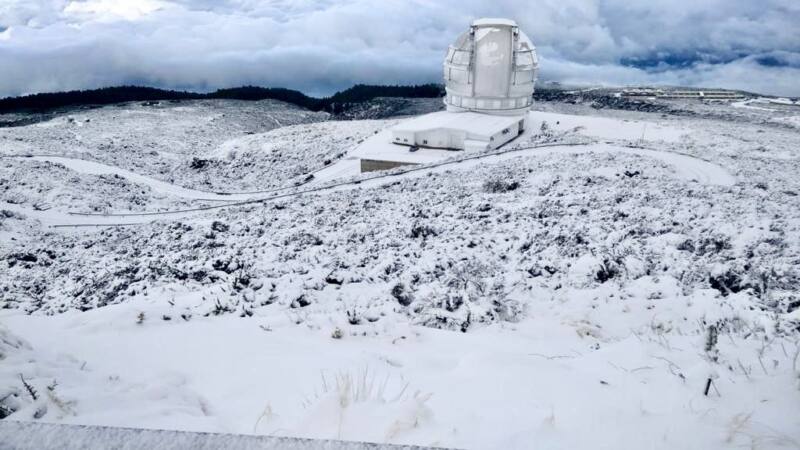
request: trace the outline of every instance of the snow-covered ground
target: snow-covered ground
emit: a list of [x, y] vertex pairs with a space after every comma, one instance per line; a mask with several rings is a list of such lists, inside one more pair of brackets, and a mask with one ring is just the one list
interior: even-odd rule
[[[272, 102], [185, 102], [149, 109], [136, 104], [102, 108], [40, 124], [0, 130], [0, 306], [0, 415], [19, 420], [309, 437], [476, 448], [798, 448], [800, 436], [800, 132], [783, 122], [797, 113], [782, 104], [769, 111], [714, 104], [691, 116], [599, 111], [556, 103], [537, 105], [538, 127], [496, 154], [452, 154], [389, 176], [352, 173], [355, 155], [397, 120], [336, 122]], [[134, 226], [55, 228], [51, 225], [116, 223]]]

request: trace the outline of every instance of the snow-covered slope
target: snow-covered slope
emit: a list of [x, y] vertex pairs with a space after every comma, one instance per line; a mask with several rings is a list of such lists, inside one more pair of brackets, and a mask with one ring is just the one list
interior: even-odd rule
[[[152, 113], [135, 106], [94, 109], [90, 122], [55, 122], [0, 130], [0, 234], [3, 341], [0, 374], [0, 403], [15, 419], [108, 425], [282, 435], [481, 448], [724, 448], [735, 446], [794, 449], [800, 441], [800, 180], [800, 132], [779, 122], [783, 113], [737, 108], [735, 119], [724, 120], [726, 104], [707, 117], [597, 111], [549, 102], [537, 114], [545, 124], [497, 154], [462, 154], [382, 175], [348, 173], [359, 144], [397, 121], [334, 122], [277, 104], [195, 103], [164, 105], [156, 115], [170, 120], [144, 133]], [[234, 125], [251, 106], [249, 117], [272, 121], [246, 135]], [[41, 394], [55, 381], [58, 401], [70, 407], [67, 414], [48, 396], [32, 397], [25, 383]], [[71, 224], [133, 224], [113, 227], [51, 228]], [[197, 128], [211, 117], [223, 121], [203, 135]]]

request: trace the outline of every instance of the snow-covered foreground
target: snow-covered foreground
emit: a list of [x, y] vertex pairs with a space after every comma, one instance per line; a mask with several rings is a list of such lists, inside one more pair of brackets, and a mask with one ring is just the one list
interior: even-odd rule
[[[130, 113], [100, 108], [80, 128], [82, 151], [58, 147], [65, 139], [57, 122], [0, 131], [0, 155], [49, 154], [48, 158], [3, 158], [0, 240], [0, 415], [20, 420], [327, 438], [474, 448], [798, 448], [800, 439], [800, 134], [764, 111], [737, 107], [738, 120], [617, 113], [594, 116], [539, 112], [546, 125], [498, 155], [461, 155], [385, 179], [348, 173], [353, 152], [394, 121], [326, 122], [253, 131], [242, 137], [211, 134], [201, 152], [187, 148], [162, 156], [186, 130], [175, 124], [163, 128], [164, 144], [149, 135], [144, 148], [127, 134], [124, 119], [103, 139], [88, 131], [108, 114], [136, 118], [129, 129], [142, 128], [137, 107]], [[266, 190], [285, 187], [290, 195], [259, 203], [174, 214], [168, 212], [226, 204], [204, 192]], [[239, 104], [223, 105], [215, 116], [206, 104], [161, 112], [168, 117], [216, 117], [215, 131], [226, 133], [225, 121], [240, 122]], [[63, 220], [138, 224], [132, 227], [49, 228]], [[131, 150], [127, 158], [101, 144], [121, 138]], [[279, 107], [269, 104], [266, 111], [280, 123]], [[163, 170], [147, 166], [150, 155]], [[289, 117], [310, 119], [293, 110]], [[243, 193], [239, 200], [264, 195]]]
[[[37, 375], [57, 379], [65, 388], [55, 388], [62, 397], [80, 399], [71, 415], [51, 406], [50, 419], [74, 423], [280, 435], [485, 448], [714, 448], [744, 445], [797, 447], [797, 375], [792, 369], [793, 347], [787, 347], [788, 357], [777, 342], [763, 350], [760, 341], [725, 337], [718, 344], [724, 364], [711, 363], [703, 356], [703, 339], [694, 323], [642, 324], [650, 316], [646, 308], [614, 308], [599, 314], [585, 311], [589, 298], [534, 306], [526, 319], [514, 324], [497, 324], [464, 334], [407, 325], [386, 319], [347, 329], [344, 339], [330, 338], [337, 319], [322, 328], [270, 326], [270, 317], [239, 318], [234, 316], [164, 322], [160, 315], [171, 310], [160, 301], [130, 302], [84, 313], [69, 313], [54, 317], [16, 315], [3, 320], [15, 333], [28, 335], [34, 348], [67, 353], [78, 359], [67, 366], [40, 364]], [[709, 374], [718, 375], [710, 398], [703, 395], [704, 382]], [[690, 315], [698, 305], [674, 305]], [[717, 306], [712, 295], [694, 301]], [[147, 311], [143, 324], [135, 323], [139, 311]], [[621, 322], [611, 329], [599, 327], [598, 323]], [[739, 363], [750, 372], [749, 379], [739, 370]]]
[[0, 421], [0, 434], [4, 437], [1, 448], [20, 450], [40, 450], [44, 448], [59, 448], [64, 446], [63, 442], [69, 442], [70, 447], [83, 449], [102, 448], [125, 448], [148, 449], [161, 448], [198, 450], [203, 449], [275, 450], [421, 450], [416, 446], [404, 446], [392, 444], [334, 440], [326, 440], [246, 434], [235, 434], [113, 427], [35, 422]]

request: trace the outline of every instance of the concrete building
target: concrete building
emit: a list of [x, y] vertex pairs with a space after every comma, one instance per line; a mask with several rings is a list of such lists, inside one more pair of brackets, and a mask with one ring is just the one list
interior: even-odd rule
[[445, 111], [408, 120], [394, 127], [392, 131], [393, 143], [401, 145], [411, 145], [423, 148], [435, 148], [455, 150], [472, 150], [495, 149], [509, 142], [523, 132], [526, 121], [525, 116], [490, 115], [471, 112], [454, 113]]
[[739, 100], [746, 97], [742, 94], [736, 91], [720, 90], [679, 90], [659, 89], [638, 88], [634, 89], [627, 89], [622, 91], [622, 95], [626, 97], [641, 97], [665, 99], [689, 99], [713, 101]]

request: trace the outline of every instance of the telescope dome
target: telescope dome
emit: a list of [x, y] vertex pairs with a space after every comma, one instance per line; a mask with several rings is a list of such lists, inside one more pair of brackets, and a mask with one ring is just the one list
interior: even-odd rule
[[523, 114], [530, 109], [538, 67], [538, 59], [534, 45], [528, 37], [520, 30], [515, 21], [507, 19], [480, 19], [474, 21], [469, 30], [459, 36], [455, 43], [450, 46], [444, 63], [444, 78], [446, 85], [446, 96], [444, 101], [449, 111], [470, 111], [500, 115], [512, 115]]

